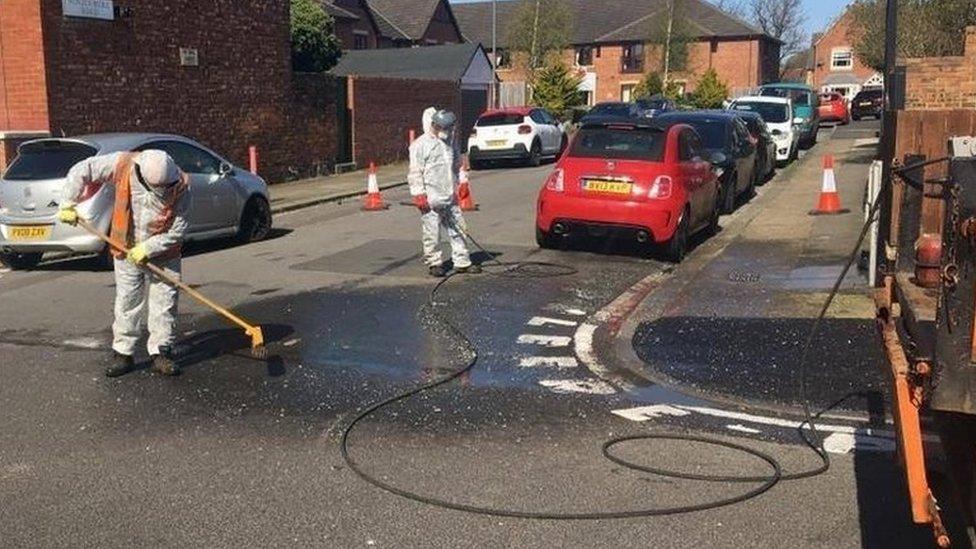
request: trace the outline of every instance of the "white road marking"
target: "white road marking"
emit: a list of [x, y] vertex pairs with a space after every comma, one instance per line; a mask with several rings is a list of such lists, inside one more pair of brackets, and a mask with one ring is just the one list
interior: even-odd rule
[[546, 387], [556, 393], [563, 394], [568, 394], [577, 393], [599, 395], [611, 395], [616, 393], [615, 389], [607, 383], [597, 380], [540, 380], [539, 385]]
[[81, 337], [77, 338], [73, 338], [62, 341], [62, 344], [69, 347], [76, 347], [88, 349], [97, 349], [105, 345], [102, 341], [96, 338], [88, 337]]
[[730, 424], [725, 426], [727, 429], [740, 432], [751, 434], [760, 434], [761, 432], [759, 429], [750, 428], [740, 424]]
[[532, 357], [525, 357], [521, 359], [520, 366], [524, 368], [553, 367], [561, 369], [568, 369], [577, 368], [579, 364], [575, 357], [543, 357], [536, 356]]
[[828, 452], [836, 454], [847, 454], [854, 451], [883, 452], [893, 452], [897, 449], [894, 439], [855, 434], [839, 433], [833, 433], [823, 439], [823, 447]]
[[566, 308], [565, 310], [564, 308], [564, 313], [574, 316], [586, 316], [587, 312], [583, 310], [574, 308]]
[[563, 326], [568, 327], [573, 327], [579, 324], [575, 321], [544, 317], [534, 317], [528, 321], [528, 325], [539, 327], [547, 325]]
[[290, 347], [296, 345], [300, 340], [299, 338], [295, 338], [287, 341], [283, 343], [283, 346], [288, 347]]
[[654, 405], [635, 408], [618, 410], [613, 410], [612, 413], [629, 420], [639, 422], [645, 421], [663, 416], [674, 416], [678, 417], [690, 415], [692, 413], [677, 407], [665, 404]]
[[599, 378], [610, 381], [625, 391], [630, 391], [634, 388], [632, 384], [622, 380], [615, 376], [600, 362], [595, 353], [593, 345], [593, 340], [597, 325], [587, 323], [583, 323], [577, 329], [573, 338], [575, 351], [576, 355], [583, 364], [588, 369]]
[[524, 334], [519, 336], [518, 341], [519, 344], [526, 344], [537, 345], [547, 347], [568, 347], [572, 341], [572, 338], [567, 336], [556, 336], [532, 334]]

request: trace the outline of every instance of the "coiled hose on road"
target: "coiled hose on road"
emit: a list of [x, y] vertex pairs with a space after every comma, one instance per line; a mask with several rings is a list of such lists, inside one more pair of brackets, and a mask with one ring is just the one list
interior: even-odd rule
[[[631, 470], [679, 479], [726, 483], [761, 483], [756, 487], [739, 495], [690, 505], [628, 510], [598, 510], [587, 512], [564, 512], [530, 511], [464, 504], [417, 493], [383, 480], [368, 471], [352, 458], [349, 449], [349, 437], [360, 423], [384, 408], [450, 383], [475, 368], [478, 361], [478, 350], [463, 330], [443, 313], [438, 312], [437, 301], [438, 292], [457, 275], [452, 275], [439, 281], [430, 291], [426, 304], [434, 313], [435, 318], [472, 356], [465, 366], [443, 377], [392, 396], [369, 406], [352, 419], [342, 433], [340, 444], [341, 455], [348, 467], [363, 480], [385, 491], [416, 502], [442, 508], [489, 516], [547, 520], [597, 520], [648, 517], [679, 514], [707, 510], [739, 503], [763, 494], [780, 482], [814, 477], [827, 471], [830, 466], [829, 456], [823, 447], [808, 400], [806, 378], [807, 359], [820, 326], [849, 271], [857, 259], [871, 224], [878, 213], [881, 201], [876, 200], [861, 231], [854, 248], [829, 294], [806, 339], [799, 358], [799, 385], [806, 430], [801, 425], [799, 432], [804, 442], [818, 457], [820, 464], [812, 469], [785, 474], [780, 464], [773, 456], [758, 450], [710, 436], [667, 433], [651, 433], [613, 438], [603, 443], [602, 455], [610, 461]], [[611, 450], [621, 443], [642, 440], [664, 440], [693, 442], [741, 452], [757, 458], [769, 465], [770, 474], [762, 476], [737, 476], [697, 474], [674, 471], [633, 463], [614, 455]], [[493, 268], [501, 268], [500, 272], [488, 274], [513, 278], [549, 278], [576, 274], [577, 270], [569, 266], [546, 262], [525, 262], [503, 263], [494, 259], [492, 255], [466, 232], [461, 233], [481, 251], [492, 258]]]

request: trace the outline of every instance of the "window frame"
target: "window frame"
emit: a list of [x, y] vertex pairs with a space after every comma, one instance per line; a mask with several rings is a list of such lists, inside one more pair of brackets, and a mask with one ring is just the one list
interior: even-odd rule
[[[151, 141], [139, 146], [134, 150], [137, 152], [148, 150], [161, 150], [170, 155], [177, 164], [181, 171], [189, 175], [215, 176], [219, 176], [221, 171], [221, 166], [228, 163], [218, 156], [196, 145], [181, 140], [171, 139], [160, 139]], [[216, 169], [213, 173], [198, 171], [189, 171], [183, 166], [179, 166], [179, 159], [171, 152], [163, 147], [168, 144], [174, 144], [179, 146], [183, 146], [200, 154], [207, 158], [211, 158], [216, 164]]]
[[[854, 59], [853, 50], [848, 47], [839, 47], [831, 49], [830, 58], [830, 67], [831, 71], [853, 71]], [[846, 56], [846, 65], [842, 65], [838, 64], [838, 55], [842, 55]]]
[[640, 42], [628, 43], [622, 45], [621, 55], [620, 72], [625, 74], [644, 73], [645, 58], [646, 52], [644, 43]]
[[[354, 39], [353, 48], [355, 50], [363, 50], [370, 49], [369, 44], [369, 33], [365, 31], [359, 30], [353, 30]], [[360, 40], [362, 40], [362, 47], [360, 47]]]
[[[575, 50], [575, 63], [577, 67], [592, 67], [594, 63], [596, 48], [590, 45], [577, 46]], [[581, 62], [584, 52], [588, 52], [588, 63]]]

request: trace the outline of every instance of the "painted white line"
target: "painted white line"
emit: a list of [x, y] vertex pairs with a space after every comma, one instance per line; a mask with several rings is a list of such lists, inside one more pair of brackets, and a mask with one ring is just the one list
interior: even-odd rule
[[656, 418], [663, 416], [674, 416], [678, 417], [690, 415], [690, 412], [674, 406], [663, 404], [627, 409], [617, 410], [613, 410], [612, 413], [629, 420], [637, 422], [641, 422]]
[[540, 385], [560, 394], [578, 394], [611, 395], [616, 393], [615, 389], [607, 383], [597, 380], [539, 380]]
[[290, 347], [295, 345], [301, 340], [298, 338], [294, 338], [296, 339], [291, 339], [283, 343], [284, 347]]
[[558, 319], [546, 317], [534, 317], [528, 321], [528, 325], [539, 327], [549, 325], [569, 327], [573, 327], [579, 324], [575, 321]]
[[741, 432], [749, 434], [760, 434], [761, 432], [759, 429], [750, 428], [740, 424], [730, 424], [725, 427], [730, 430]]
[[77, 338], [73, 338], [62, 341], [62, 344], [69, 347], [76, 347], [88, 349], [98, 349], [105, 345], [102, 341], [96, 338], [88, 337], [81, 337]]
[[575, 357], [541, 357], [535, 356], [522, 358], [520, 362], [520, 367], [527, 368], [552, 367], [562, 369], [568, 369], [577, 368], [579, 364]]
[[621, 379], [613, 374], [599, 361], [594, 350], [593, 341], [597, 325], [588, 323], [583, 323], [577, 329], [573, 338], [575, 351], [576, 355], [586, 368], [599, 378], [613, 383], [625, 391], [630, 391], [634, 389], [633, 385]]
[[585, 316], [589, 313], [583, 310], [574, 308], [567, 308], [562, 311], [565, 313], [572, 316]]
[[846, 454], [856, 451], [879, 452], [894, 452], [896, 449], [896, 444], [893, 439], [873, 436], [868, 436], [857, 434], [837, 433], [833, 433], [823, 439], [823, 447], [828, 452], [836, 454]]
[[524, 334], [519, 336], [518, 341], [519, 344], [526, 344], [537, 345], [547, 347], [568, 347], [572, 341], [572, 338], [567, 336], [557, 336], [530, 334]]

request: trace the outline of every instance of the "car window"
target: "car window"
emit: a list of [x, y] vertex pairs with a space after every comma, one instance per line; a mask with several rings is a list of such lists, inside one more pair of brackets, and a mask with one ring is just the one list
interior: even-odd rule
[[696, 134], [691, 130], [683, 130], [679, 136], [679, 160], [685, 162], [698, 160], [702, 157], [700, 143]]
[[630, 105], [621, 103], [619, 104], [604, 104], [596, 105], [590, 112], [590, 114], [598, 115], [619, 116], [630, 116], [632, 113], [632, 109]]
[[770, 123], [783, 123], [789, 120], [788, 105], [777, 103], [741, 101], [733, 103], [730, 109], [739, 111], [754, 112], [760, 115], [765, 122]]
[[687, 123], [693, 127], [699, 135], [706, 148], [711, 149], [724, 149], [727, 144], [726, 122], [718, 118], [706, 118], [687, 121]]
[[524, 120], [524, 116], [520, 114], [510, 113], [497, 113], [495, 114], [484, 115], [477, 121], [476, 126], [481, 127], [486, 127], [512, 125], [517, 125], [522, 124]]
[[811, 104], [811, 97], [812, 93], [807, 90], [784, 88], [767, 87], [760, 90], [760, 95], [767, 96], [782, 97], [792, 99], [794, 106], [807, 106]]
[[751, 135], [744, 121], [740, 119], [736, 119], [733, 123], [734, 130], [736, 133], [740, 144], [744, 144], [750, 142]]
[[704, 157], [704, 146], [701, 140], [696, 132], [692, 131], [690, 135], [691, 144], [693, 152], [693, 158], [698, 158], [700, 159]]
[[637, 128], [609, 126], [605, 127], [585, 127], [580, 130], [569, 152], [569, 157], [590, 158], [641, 160], [659, 162], [663, 157], [665, 134], [662, 130], [653, 128]]
[[530, 114], [530, 118], [537, 124], [547, 124], [546, 120], [544, 116], [541, 111], [537, 110], [533, 110]]
[[75, 164], [95, 155], [97, 151], [94, 147], [84, 144], [75, 142], [54, 140], [46, 140], [23, 144], [20, 148], [19, 153], [4, 175], [5, 180], [44, 180], [64, 178]]
[[169, 154], [184, 173], [191, 174], [216, 175], [220, 173], [220, 160], [203, 150], [186, 143], [175, 141], [156, 141], [138, 148], [139, 151], [154, 149], [161, 150]]
[[557, 125], [557, 122], [553, 116], [549, 112], [544, 110], [539, 111], [542, 115], [545, 123], [552, 125]]

